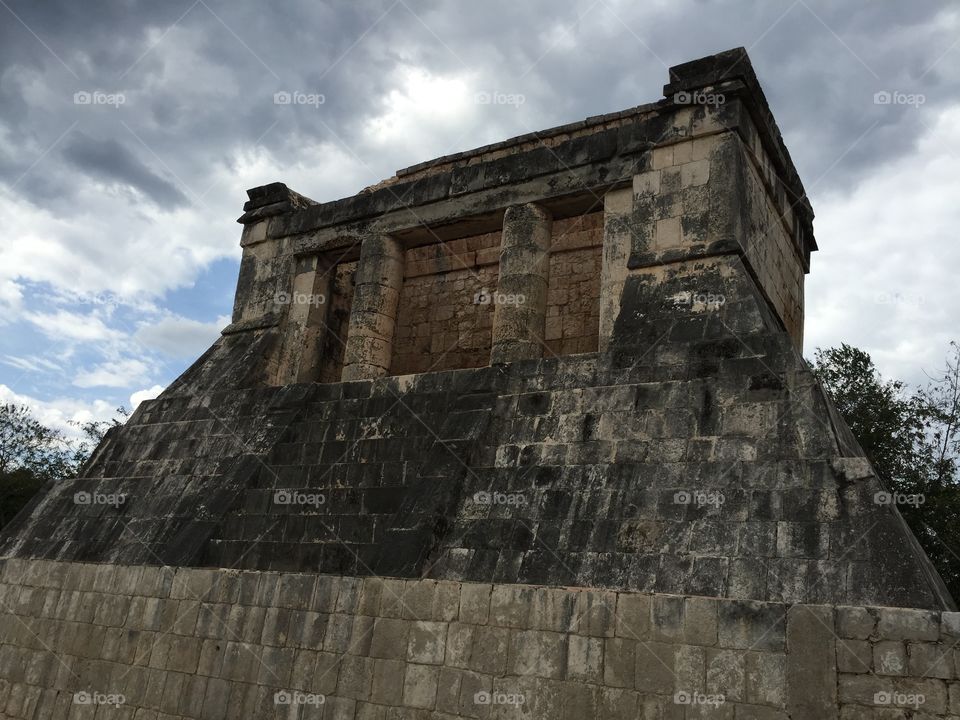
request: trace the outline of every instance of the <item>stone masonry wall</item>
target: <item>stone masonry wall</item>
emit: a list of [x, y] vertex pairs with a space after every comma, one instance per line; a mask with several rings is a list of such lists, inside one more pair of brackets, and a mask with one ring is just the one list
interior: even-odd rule
[[857, 720], [877, 717], [903, 720], [907, 718], [960, 717], [960, 651], [960, 613], [932, 613], [919, 610], [908, 610], [841, 607], [836, 613], [838, 691], [844, 719]]
[[[498, 274], [501, 235], [499, 231], [407, 250], [404, 285], [401, 294], [390, 375], [400, 375], [440, 370], [479, 367], [489, 364], [493, 313]], [[598, 346], [600, 264], [603, 239], [603, 213], [595, 212], [556, 221], [553, 225], [544, 345], [548, 354], [561, 355], [596, 351]]]
[[[799, 256], [787, 231], [790, 210], [785, 211], [773, 202], [769, 190], [765, 189], [761, 171], [755, 161], [745, 160], [743, 164], [744, 168], [746, 225], [742, 237], [746, 256], [762, 287], [797, 346], [802, 347], [804, 298], [804, 269]], [[760, 146], [749, 151], [750, 158], [766, 159]]]
[[[875, 502], [883, 487], [858, 449], [841, 437], [825, 396], [760, 297], [739, 255], [646, 268], [626, 277], [609, 353], [571, 355], [505, 365], [329, 384], [303, 383], [279, 388], [242, 385], [264, 353], [252, 332], [226, 336], [163, 397], [142, 404], [124, 427], [111, 432], [81, 477], [54, 485], [13, 521], [0, 541], [0, 555], [64, 560], [216, 567], [569, 586], [786, 602], [852, 604], [951, 609], [954, 605], [894, 506]], [[676, 301], [690, 289], [727, 299], [718, 307]], [[77, 502], [89, 498], [124, 495], [124, 503]], [[501, 496], [524, 500], [503, 504]]]
[[615, 234], [626, 235], [631, 246], [629, 268], [636, 269], [702, 255], [729, 252], [735, 247], [745, 255], [748, 267], [797, 347], [802, 347], [804, 265], [788, 231], [795, 218], [776, 189], [778, 182], [757, 139], [755, 147], [749, 144], [756, 133], [752, 125], [745, 121], [743, 131], [747, 139], [735, 132], [721, 132], [657, 147], [652, 152], [651, 169], [634, 176], [633, 202], [624, 208], [628, 219], [615, 227]]
[[591, 352], [598, 350], [600, 280], [603, 237], [603, 212], [595, 212], [553, 222], [544, 343], [548, 352], [557, 355]]
[[400, 300], [391, 371], [392, 376], [438, 370], [484, 366], [489, 362], [493, 308], [488, 296], [496, 287], [500, 248], [500, 231], [407, 250], [404, 282]]
[[0, 717], [26, 719], [107, 717], [143, 719], [310, 718], [365, 720], [450, 720], [454, 718], [649, 719], [716, 718], [746, 720], [812, 720], [916, 717], [906, 711], [920, 706], [924, 717], [955, 717], [960, 711], [960, 686], [953, 647], [960, 637], [960, 614], [900, 609], [795, 605], [582, 589], [224, 570], [101, 565], [13, 559], [4, 561], [0, 585]]

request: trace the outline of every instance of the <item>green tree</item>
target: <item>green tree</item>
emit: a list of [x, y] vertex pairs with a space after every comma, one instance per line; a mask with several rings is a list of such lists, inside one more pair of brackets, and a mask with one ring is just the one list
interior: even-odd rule
[[953, 341], [943, 370], [931, 379], [927, 387], [917, 394], [924, 407], [928, 419], [927, 434], [930, 462], [927, 481], [924, 485], [926, 503], [918, 509], [916, 525], [918, 537], [941, 572], [955, 598], [960, 598], [960, 345]]
[[[59, 480], [75, 476], [110, 427], [121, 424], [117, 417], [110, 421], [75, 423], [80, 432], [80, 439], [69, 439], [61, 432], [47, 427], [34, 418], [26, 406], [3, 403], [0, 407], [0, 528], [10, 521], [49, 480]], [[127, 411], [123, 407], [116, 409], [120, 418], [127, 418]]]
[[900, 505], [901, 512], [954, 596], [960, 598], [960, 477], [957, 472], [960, 453], [960, 347], [952, 342], [945, 370], [931, 379], [927, 388], [911, 392], [904, 382], [883, 379], [867, 352], [846, 344], [836, 348], [818, 349], [811, 367], [821, 381], [889, 491], [923, 498], [923, 503]]
[[80, 431], [81, 436], [78, 440], [74, 441], [71, 458], [71, 472], [69, 476], [76, 475], [90, 457], [93, 451], [103, 439], [107, 431], [124, 423], [130, 414], [123, 405], [115, 409], [117, 415], [109, 421], [72, 422], [70, 423]]
[[48, 428], [32, 417], [28, 407], [4, 403], [0, 408], [0, 524], [6, 524], [48, 480], [64, 476], [72, 470], [70, 453], [63, 435]]

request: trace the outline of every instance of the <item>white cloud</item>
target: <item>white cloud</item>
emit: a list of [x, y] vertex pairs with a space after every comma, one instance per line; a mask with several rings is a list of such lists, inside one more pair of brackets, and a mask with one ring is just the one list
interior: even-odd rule
[[383, 112], [367, 121], [367, 139], [375, 143], [382, 144], [401, 142], [408, 146], [426, 143], [444, 127], [457, 128], [461, 134], [471, 125], [466, 122], [471, 114], [476, 114], [477, 107], [465, 77], [434, 75], [422, 68], [412, 67], [402, 67], [397, 70], [397, 87], [389, 92], [383, 100]]
[[[229, 220], [238, 214], [239, 201], [214, 207], [211, 199], [174, 211], [160, 211], [147, 204], [104, 192], [87, 180], [65, 168], [57, 172], [78, 183], [80, 196], [75, 203], [85, 211], [59, 218], [53, 216], [58, 209], [42, 209], [8, 193], [0, 192], [0, 215], [7, 221], [4, 231], [9, 240], [0, 245], [0, 304], [16, 309], [23, 303], [17, 302], [22, 290], [16, 282], [50, 283], [55, 293], [76, 296], [96, 296], [111, 292], [117, 301], [137, 304], [145, 298], [156, 298], [171, 290], [189, 285], [205, 266], [215, 259], [239, 255], [239, 228]], [[234, 193], [221, 193], [220, 198], [241, 197], [241, 190]], [[116, 234], [122, 226], [122, 236]]]
[[141, 402], [155, 398], [161, 394], [165, 388], [160, 385], [155, 385], [150, 388], [145, 389], [132, 393], [130, 397], [131, 411], [135, 410]]
[[10, 366], [23, 370], [32, 372], [53, 371], [60, 371], [61, 365], [50, 360], [39, 356], [33, 355], [25, 357], [6, 355], [2, 362]]
[[36, 420], [47, 427], [60, 431], [70, 438], [80, 438], [80, 433], [74, 423], [109, 421], [116, 416], [115, 407], [109, 402], [102, 400], [95, 400], [91, 402], [70, 398], [60, 398], [44, 401], [30, 396], [17, 393], [4, 384], [0, 384], [0, 403], [22, 405], [27, 406]]
[[179, 316], [168, 316], [155, 323], [142, 325], [135, 334], [134, 338], [146, 347], [163, 353], [171, 357], [191, 359], [200, 355], [216, 340], [222, 328], [229, 324], [230, 320], [229, 316], [220, 316], [212, 323], [205, 323]]
[[0, 278], [0, 325], [10, 321], [13, 315], [19, 312], [23, 298], [23, 294], [21, 289], [17, 283], [10, 279], [6, 279]]
[[84, 388], [105, 386], [123, 388], [145, 382], [149, 375], [149, 366], [140, 360], [132, 359], [123, 359], [114, 361], [107, 361], [90, 370], [81, 370], [73, 380], [73, 384], [78, 387]]
[[53, 340], [73, 340], [89, 342], [96, 342], [121, 338], [121, 333], [106, 326], [100, 318], [92, 314], [83, 314], [61, 310], [53, 313], [33, 312], [24, 313], [23, 318], [37, 327], [49, 338]]
[[826, 196], [812, 203], [817, 213], [816, 233], [821, 250], [813, 256], [807, 287], [808, 308], [806, 345], [808, 356], [816, 346], [827, 347], [845, 342], [868, 350], [884, 374], [916, 383], [924, 382], [923, 370], [933, 371], [942, 364], [949, 340], [960, 338], [960, 328], [955, 321], [956, 308], [960, 306], [960, 285], [955, 280], [960, 261], [960, 247], [954, 240], [960, 221], [960, 178], [955, 169], [960, 149], [960, 103], [941, 112], [911, 154], [896, 160], [858, 185], [846, 196]]

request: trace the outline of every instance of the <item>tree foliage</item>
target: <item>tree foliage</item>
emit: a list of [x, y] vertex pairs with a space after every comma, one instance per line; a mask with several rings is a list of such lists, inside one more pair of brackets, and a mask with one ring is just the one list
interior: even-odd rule
[[[2, 403], [0, 407], [0, 527], [6, 524], [50, 480], [60, 480], [75, 476], [110, 427], [121, 424], [120, 419], [96, 422], [74, 423], [79, 431], [79, 438], [67, 438], [64, 433], [47, 427], [34, 418], [27, 406]], [[128, 412], [122, 407], [116, 410], [120, 418], [126, 418]]]
[[879, 475], [892, 493], [923, 500], [900, 505], [899, 509], [955, 597], [960, 598], [960, 443], [960, 346], [954, 342], [950, 346], [944, 370], [931, 377], [927, 387], [911, 391], [903, 382], [883, 379], [867, 352], [848, 345], [817, 351], [812, 368], [832, 398]]

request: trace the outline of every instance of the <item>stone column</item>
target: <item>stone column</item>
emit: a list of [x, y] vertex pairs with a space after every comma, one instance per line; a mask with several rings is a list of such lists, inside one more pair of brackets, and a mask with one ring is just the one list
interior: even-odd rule
[[370, 379], [388, 374], [390, 365], [397, 310], [404, 271], [404, 250], [399, 241], [387, 235], [371, 235], [364, 239], [355, 276], [355, 286], [349, 322], [342, 375], [342, 381]]
[[604, 197], [604, 229], [599, 306], [600, 327], [599, 332], [599, 348], [601, 352], [607, 350], [612, 337], [614, 325], [620, 310], [621, 295], [628, 271], [628, 260], [631, 250], [631, 237], [633, 205], [633, 188], [610, 190]]
[[493, 300], [495, 304], [492, 336], [491, 365], [521, 360], [541, 358], [543, 353], [552, 217], [545, 209], [532, 203], [508, 207], [504, 216], [497, 293]]

